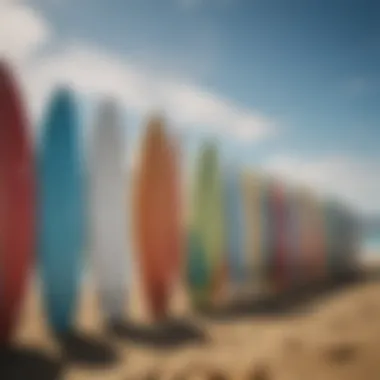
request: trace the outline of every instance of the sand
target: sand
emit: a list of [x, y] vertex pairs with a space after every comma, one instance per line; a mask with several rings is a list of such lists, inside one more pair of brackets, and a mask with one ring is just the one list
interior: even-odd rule
[[[30, 376], [13, 375], [15, 379], [51, 379], [56, 378], [73, 380], [88, 379], [122, 380], [127, 379], [196, 379], [307, 380], [364, 380], [378, 380], [380, 376], [380, 281], [367, 281], [346, 286], [299, 303], [296, 309], [282, 308], [275, 313], [263, 308], [235, 310], [229, 314], [201, 316], [191, 313], [183, 287], [179, 286], [172, 302], [175, 318], [186, 326], [181, 333], [176, 333], [177, 342], [171, 342], [169, 338], [175, 333], [154, 339], [152, 333], [140, 326], [125, 333], [128, 337], [107, 333], [103, 325], [93, 286], [89, 282], [83, 288], [77, 322], [78, 328], [86, 337], [71, 344], [71, 350], [78, 350], [70, 360], [66, 359], [64, 365], [60, 355], [60, 347], [50, 333], [45, 320], [38, 286], [33, 283], [26, 298], [15, 340], [16, 346], [36, 351], [50, 363], [50, 372], [42, 369], [43, 365], [39, 364], [30, 369]], [[147, 323], [147, 317], [140, 288], [135, 284], [129, 302], [130, 317], [137, 323]], [[92, 339], [105, 343], [97, 348], [92, 346]], [[112, 352], [116, 354], [116, 362], [110, 359]], [[25, 366], [21, 361], [19, 367]]]

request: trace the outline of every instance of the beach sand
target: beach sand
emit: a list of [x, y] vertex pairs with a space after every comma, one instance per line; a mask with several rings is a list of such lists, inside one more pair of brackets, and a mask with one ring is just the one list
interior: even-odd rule
[[[284, 300], [284, 307], [248, 306], [201, 315], [192, 315], [183, 287], [179, 286], [173, 298], [173, 314], [177, 322], [169, 324], [166, 331], [149, 330], [141, 289], [135, 284], [126, 310], [136, 325], [119, 326], [112, 335], [104, 327], [93, 287], [90, 282], [82, 290], [77, 325], [81, 335], [66, 342], [67, 355], [62, 359], [60, 347], [49, 332], [44, 316], [40, 293], [35, 283], [31, 285], [24, 304], [14, 343], [22, 354], [10, 364], [5, 365], [9, 367], [1, 379], [52, 379], [56, 378], [73, 380], [90, 379], [120, 380], [129, 379], [234, 379], [261, 380], [365, 380], [380, 380], [380, 282], [373, 280], [356, 282], [333, 290], [313, 293], [291, 309]], [[31, 358], [30, 351], [36, 356]]]

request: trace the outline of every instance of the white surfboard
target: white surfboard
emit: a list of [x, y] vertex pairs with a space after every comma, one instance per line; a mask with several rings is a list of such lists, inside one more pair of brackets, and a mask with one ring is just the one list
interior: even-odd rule
[[91, 247], [93, 270], [99, 300], [107, 321], [112, 322], [122, 319], [126, 300], [127, 275], [128, 271], [127, 264], [127, 212], [124, 161], [124, 136], [121, 116], [117, 104], [113, 99], [105, 100], [99, 104], [96, 114], [89, 159], [90, 173], [90, 186], [89, 190], [91, 207]]

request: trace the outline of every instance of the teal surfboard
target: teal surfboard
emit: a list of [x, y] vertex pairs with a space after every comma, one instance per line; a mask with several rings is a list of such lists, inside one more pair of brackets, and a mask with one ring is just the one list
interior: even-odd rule
[[68, 332], [72, 328], [79, 292], [83, 252], [85, 241], [85, 208], [83, 163], [81, 157], [82, 148], [80, 144], [80, 126], [78, 110], [74, 95], [69, 89], [61, 88], [54, 93], [42, 126], [41, 144], [39, 153], [38, 174], [38, 243], [39, 267], [41, 275], [43, 298], [47, 317], [54, 332], [59, 334]]

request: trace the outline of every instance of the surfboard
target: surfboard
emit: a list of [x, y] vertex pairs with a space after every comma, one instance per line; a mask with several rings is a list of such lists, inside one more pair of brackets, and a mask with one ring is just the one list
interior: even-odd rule
[[355, 263], [355, 252], [357, 252], [357, 242], [358, 234], [357, 227], [355, 227], [355, 219], [350, 209], [346, 205], [340, 204], [339, 206], [338, 216], [336, 224], [336, 238], [338, 247], [335, 253], [334, 262], [334, 276], [340, 276], [345, 275], [354, 269]]
[[226, 277], [225, 246], [224, 234], [225, 230], [224, 222], [223, 191], [222, 177], [218, 154], [216, 146], [208, 142], [201, 147], [196, 167], [196, 171], [194, 179], [194, 190], [192, 204], [192, 214], [190, 224], [188, 262], [187, 271], [189, 285], [189, 289], [193, 306], [200, 307], [213, 303], [215, 300], [215, 294], [223, 284]]
[[18, 315], [28, 278], [31, 271], [34, 251], [35, 229], [35, 183], [34, 162], [31, 144], [28, 134], [28, 123], [20, 93], [11, 69], [4, 63], [0, 63], [0, 267], [1, 271], [0, 282], [0, 344], [8, 344], [18, 319]]
[[282, 184], [278, 182], [272, 184], [273, 200], [273, 213], [274, 217], [273, 221], [274, 227], [274, 241], [273, 280], [276, 291], [283, 291], [289, 286], [289, 282], [287, 276], [286, 264], [288, 252], [287, 242], [286, 219], [286, 194]]
[[287, 226], [286, 231], [289, 250], [286, 262], [287, 262], [287, 274], [291, 287], [297, 288], [301, 285], [302, 271], [301, 240], [301, 226], [300, 207], [300, 203], [297, 190], [293, 189], [288, 192], [286, 207], [286, 220]]
[[334, 217], [332, 208], [331, 201], [325, 200], [323, 204], [324, 227], [325, 235], [325, 247], [326, 255], [325, 259], [326, 263], [326, 269], [330, 278], [332, 275], [332, 259], [334, 255], [335, 247], [334, 248], [333, 229], [333, 217]]
[[248, 278], [248, 268], [245, 247], [245, 225], [244, 204], [241, 174], [238, 168], [234, 166], [226, 169], [224, 177], [225, 187], [224, 191], [225, 201], [225, 206], [228, 217], [226, 220], [226, 230], [229, 272], [232, 287], [236, 290], [246, 283]]
[[262, 208], [262, 185], [260, 181], [260, 176], [256, 173], [246, 171], [244, 174], [242, 180], [243, 192], [244, 214], [245, 244], [245, 252], [247, 265], [249, 273], [249, 281], [248, 283], [252, 291], [257, 294], [263, 291], [264, 280], [263, 265], [263, 238], [262, 233], [263, 231], [261, 206]]
[[314, 207], [314, 213], [315, 217], [314, 221], [315, 229], [314, 228], [315, 236], [314, 234], [315, 242], [315, 258], [317, 269], [316, 275], [318, 280], [322, 280], [327, 276], [326, 253], [326, 237], [324, 228], [324, 224], [323, 205], [322, 200], [315, 196], [313, 205]]
[[360, 226], [359, 222], [358, 217], [354, 211], [348, 208], [347, 209], [347, 231], [346, 235], [347, 237], [346, 242], [347, 240], [346, 249], [346, 267], [347, 271], [351, 271], [357, 269], [358, 264], [357, 259], [357, 254], [359, 253], [360, 239]]
[[305, 198], [308, 215], [308, 235], [309, 239], [308, 250], [309, 248], [308, 256], [310, 260], [310, 275], [313, 280], [320, 280], [323, 276], [324, 267], [323, 262], [324, 258], [323, 251], [323, 238], [322, 234], [323, 228], [322, 221], [323, 221], [319, 203], [317, 198], [314, 194], [310, 194]]
[[264, 292], [271, 292], [273, 287], [273, 274], [272, 274], [274, 265], [273, 261], [275, 250], [275, 244], [274, 246], [275, 239], [273, 203], [272, 182], [269, 178], [262, 179], [262, 192], [260, 212], [262, 224], [261, 222], [262, 252], [262, 270], [264, 286]]
[[178, 163], [178, 152], [174, 145], [174, 141], [170, 138], [166, 129], [163, 118], [156, 115], [149, 120], [146, 133], [143, 142], [139, 164], [137, 171], [134, 210], [136, 248], [140, 265], [141, 277], [146, 298], [152, 317], [156, 320], [161, 320], [167, 316], [169, 299], [174, 281], [178, 278], [181, 249], [181, 218]]
[[301, 254], [302, 272], [303, 282], [307, 282], [309, 283], [315, 281], [320, 276], [321, 266], [321, 261], [320, 242], [317, 240], [320, 239], [319, 232], [320, 225], [318, 225], [318, 219], [317, 206], [314, 194], [308, 189], [302, 188], [299, 193], [300, 211], [300, 236]]
[[42, 292], [48, 320], [54, 332], [58, 334], [67, 333], [73, 326], [79, 292], [84, 247], [86, 240], [86, 202], [84, 188], [85, 174], [81, 154], [81, 147], [79, 137], [80, 127], [79, 112], [74, 94], [70, 89], [60, 88], [54, 92], [42, 127], [41, 144], [38, 171], [38, 180], [39, 264], [42, 282]]
[[311, 248], [311, 225], [310, 221], [309, 200], [310, 194], [307, 189], [302, 188], [298, 190], [299, 212], [299, 219], [300, 257], [299, 263], [300, 267], [300, 283], [303, 284], [310, 282], [312, 277], [312, 271]]
[[328, 273], [330, 277], [334, 277], [334, 276], [339, 269], [341, 252], [341, 241], [340, 237], [341, 231], [340, 227], [341, 211], [339, 205], [335, 200], [331, 199], [327, 199], [324, 204], [324, 221], [326, 241], [326, 264]]
[[91, 197], [91, 252], [94, 275], [100, 302], [107, 321], [112, 322], [123, 319], [127, 288], [127, 245], [126, 238], [127, 224], [124, 164], [124, 142], [123, 127], [119, 107], [113, 99], [101, 101], [96, 113], [90, 150], [90, 184], [89, 189]]

